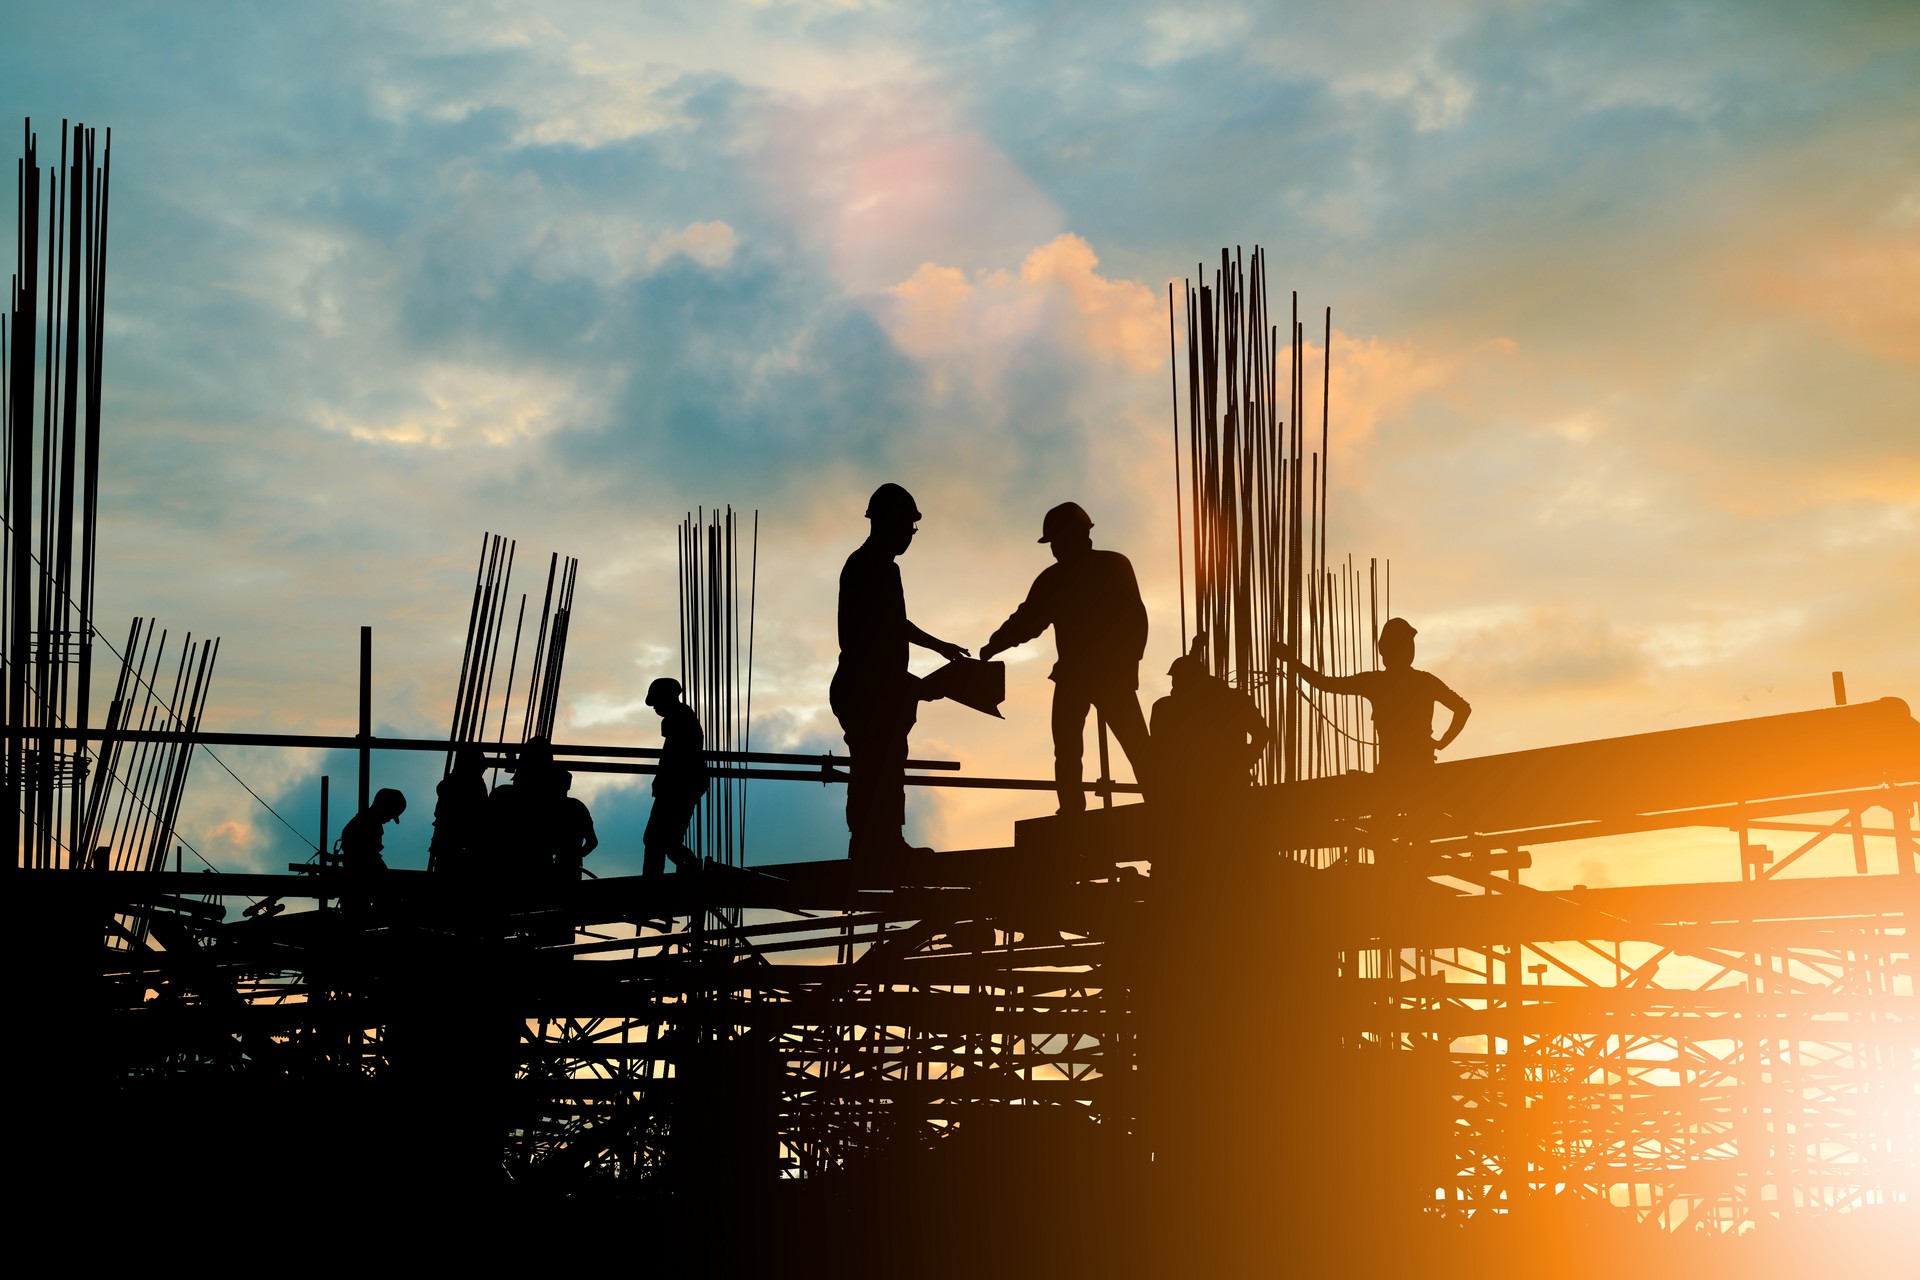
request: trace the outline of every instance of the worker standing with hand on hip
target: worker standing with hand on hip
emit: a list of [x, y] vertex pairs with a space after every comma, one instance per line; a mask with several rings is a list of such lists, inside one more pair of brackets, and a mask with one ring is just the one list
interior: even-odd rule
[[1052, 626], [1059, 658], [1050, 676], [1055, 685], [1051, 717], [1059, 811], [1063, 815], [1081, 814], [1085, 805], [1082, 777], [1085, 725], [1089, 709], [1097, 708], [1124, 750], [1138, 780], [1148, 785], [1151, 768], [1148, 730], [1137, 700], [1138, 666], [1146, 645], [1148, 621], [1133, 569], [1125, 555], [1091, 546], [1092, 519], [1077, 503], [1064, 502], [1045, 513], [1040, 543], [1048, 544], [1056, 561], [1036, 578], [1025, 600], [992, 635], [981, 654], [983, 660], [1033, 639]]
[[[1362, 696], [1369, 701], [1379, 750], [1379, 774], [1384, 778], [1415, 780], [1434, 764], [1436, 754], [1459, 736], [1471, 712], [1471, 705], [1435, 675], [1413, 667], [1416, 631], [1404, 618], [1394, 617], [1382, 624], [1376, 645], [1385, 669], [1331, 677], [1314, 670], [1288, 648], [1281, 655], [1310, 686], [1324, 692]], [[1448, 707], [1451, 721], [1440, 738], [1434, 738], [1432, 730], [1436, 705]]]

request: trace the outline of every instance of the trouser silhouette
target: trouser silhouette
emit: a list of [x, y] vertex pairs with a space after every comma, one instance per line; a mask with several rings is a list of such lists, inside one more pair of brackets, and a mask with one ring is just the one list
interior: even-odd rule
[[1054, 744], [1056, 785], [1061, 813], [1077, 813], [1085, 808], [1085, 793], [1081, 790], [1085, 727], [1088, 712], [1096, 706], [1125, 753], [1137, 781], [1148, 785], [1150, 743], [1148, 730], [1134, 689], [1114, 685], [1096, 686], [1056, 681], [1051, 719]]
[[671, 858], [677, 865], [692, 854], [684, 844], [685, 833], [692, 816], [707, 788], [704, 782], [697, 791], [678, 791], [655, 795], [643, 837], [644, 856], [643, 876], [664, 875], [666, 861]]
[[917, 702], [910, 685], [904, 683], [897, 689], [851, 690], [837, 677], [831, 701], [853, 761], [847, 789], [846, 817], [850, 836], [849, 853], [855, 858], [896, 849], [903, 843], [904, 809], [904, 773], [908, 752], [908, 735], [917, 718]]

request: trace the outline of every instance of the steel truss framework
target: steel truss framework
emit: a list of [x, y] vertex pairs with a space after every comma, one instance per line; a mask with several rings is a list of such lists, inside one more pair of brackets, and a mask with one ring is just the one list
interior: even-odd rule
[[[1245, 810], [1196, 827], [1155, 803], [1019, 824], [1014, 848], [930, 855], [903, 888], [864, 889], [836, 862], [500, 889], [399, 870], [366, 887], [323, 876], [218, 876], [221, 896], [369, 898], [369, 905], [227, 920], [206, 876], [112, 870], [16, 871], [17, 902], [96, 941], [61, 946], [118, 1088], [205, 1076], [272, 1081], [292, 1097], [353, 1082], [454, 1099], [419, 1140], [561, 1195], [643, 1195], [663, 1187], [801, 1184], [861, 1176], [1021, 1130], [1121, 1178], [1193, 1131], [1169, 1094], [1209, 1094], [1217, 1126], [1308, 1164], [1299, 1116], [1328, 1113], [1313, 1141], [1399, 1153], [1381, 1191], [1423, 1217], [1474, 1217], [1546, 1192], [1606, 1202], [1660, 1227], [1725, 1230], [1762, 1219], [1914, 1202], [1920, 1078], [1910, 919], [1916, 899], [1914, 723], [1897, 702], [1866, 716], [1824, 712], [1589, 745], [1644, 768], [1600, 780], [1606, 816], [1552, 780], [1584, 776], [1566, 747], [1442, 766], [1426, 801], [1384, 808], [1364, 777], [1250, 790]], [[1727, 831], [1743, 874], [1728, 881], [1547, 890], [1527, 886], [1528, 867], [1568, 842], [1689, 829]], [[1867, 740], [1855, 760], [1796, 771], [1798, 790], [1741, 756], [1812, 728]], [[1689, 805], [1664, 791], [1668, 748], [1688, 753], [1732, 729], [1727, 783], [1688, 782]], [[1314, 1097], [1311, 1079], [1374, 1083]], [[1725, 791], [1759, 775], [1753, 795]]]

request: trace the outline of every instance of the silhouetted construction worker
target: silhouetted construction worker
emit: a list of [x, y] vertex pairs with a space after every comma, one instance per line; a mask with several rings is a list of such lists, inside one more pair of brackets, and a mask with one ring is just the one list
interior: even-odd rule
[[1251, 698], [1208, 670], [1205, 652], [1208, 637], [1204, 631], [1195, 637], [1189, 651], [1171, 664], [1172, 692], [1154, 703], [1150, 722], [1158, 792], [1182, 804], [1203, 803], [1247, 786], [1251, 767], [1275, 736]]
[[550, 740], [537, 735], [523, 743], [513, 768], [513, 781], [494, 787], [485, 812], [487, 828], [484, 839], [491, 847], [494, 874], [524, 879], [535, 877], [552, 864], [551, 837], [561, 792]]
[[921, 515], [911, 494], [898, 484], [886, 483], [874, 490], [867, 507], [870, 535], [846, 560], [839, 581], [837, 618], [839, 659], [830, 689], [830, 702], [853, 758], [846, 802], [850, 858], [876, 870], [892, 859], [915, 851], [904, 841], [904, 772], [909, 732], [917, 717], [918, 682], [908, 669], [908, 645], [920, 645], [952, 661], [969, 655], [966, 649], [934, 637], [908, 621], [897, 557], [909, 548]]
[[429, 870], [464, 875], [475, 874], [484, 858], [483, 839], [489, 795], [484, 777], [485, 759], [480, 747], [466, 744], [457, 750], [452, 771], [437, 785], [433, 829], [429, 847]]
[[703, 730], [694, 712], [682, 700], [683, 688], [677, 680], [664, 676], [651, 682], [644, 701], [661, 717], [663, 749], [653, 787], [653, 804], [643, 836], [644, 855], [643, 876], [663, 875], [668, 858], [680, 869], [685, 870], [697, 865], [697, 857], [684, 843], [688, 824], [710, 785], [710, 771], [703, 749]]
[[[1413, 668], [1416, 630], [1402, 618], [1394, 617], [1381, 626], [1377, 647], [1385, 669], [1344, 676], [1323, 676], [1289, 651], [1281, 654], [1310, 686], [1326, 692], [1357, 695], [1369, 699], [1379, 750], [1379, 771], [1383, 776], [1404, 775], [1432, 766], [1436, 752], [1443, 749], [1459, 736], [1472, 710], [1468, 703], [1432, 673]], [[1432, 734], [1435, 704], [1446, 706], [1452, 714], [1447, 730], [1436, 740]]]
[[397, 822], [407, 805], [403, 793], [391, 788], [382, 788], [374, 795], [367, 808], [348, 821], [342, 829], [339, 841], [343, 869], [352, 874], [366, 874], [387, 870], [382, 856], [384, 824], [389, 821]]
[[599, 846], [589, 809], [583, 801], [570, 795], [573, 776], [570, 771], [558, 770], [557, 775], [561, 797], [556, 812], [552, 839], [554, 866], [558, 879], [565, 881], [578, 880], [582, 872], [584, 859]]
[[1138, 667], [1147, 640], [1147, 616], [1130, 562], [1121, 553], [1093, 549], [1090, 536], [1093, 521], [1077, 503], [1065, 502], [1046, 512], [1039, 542], [1049, 544], [1056, 561], [1036, 578], [1025, 601], [995, 632], [981, 652], [983, 660], [1033, 639], [1050, 626], [1054, 629], [1058, 660], [1050, 676], [1055, 685], [1052, 713], [1056, 779], [1060, 814], [1077, 814], [1085, 808], [1081, 781], [1086, 717], [1096, 706], [1128, 757], [1137, 779], [1147, 785], [1151, 768], [1148, 730], [1137, 701]]
[[365, 892], [367, 885], [388, 870], [383, 857], [383, 825], [389, 821], [397, 821], [407, 805], [403, 794], [396, 789], [384, 788], [376, 792], [367, 807], [343, 826], [338, 842], [342, 868], [349, 879], [357, 888], [342, 895], [342, 909], [351, 914], [365, 913], [371, 903]]

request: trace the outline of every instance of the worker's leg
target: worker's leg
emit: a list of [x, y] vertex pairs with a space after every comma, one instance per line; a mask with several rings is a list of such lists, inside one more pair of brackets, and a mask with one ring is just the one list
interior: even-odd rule
[[1085, 809], [1085, 796], [1081, 788], [1085, 727], [1092, 700], [1083, 692], [1056, 681], [1053, 698], [1051, 722], [1054, 744], [1056, 786], [1060, 813], [1064, 815], [1077, 814]]
[[908, 752], [908, 734], [918, 712], [914, 703], [895, 703], [863, 708], [863, 714], [843, 720], [846, 741], [853, 758], [848, 787], [847, 812], [851, 856], [859, 857], [871, 852], [887, 853], [896, 850], [903, 842], [901, 833], [904, 823], [904, 770]]
[[1149, 733], [1134, 690], [1128, 689], [1102, 690], [1097, 699], [1099, 709], [1114, 737], [1125, 752], [1136, 781], [1144, 788], [1151, 786], [1151, 751]]
[[644, 859], [642, 876], [663, 875], [669, 858], [677, 864], [682, 863], [684, 834], [703, 792], [692, 795], [656, 794], [643, 835]]
[[664, 875], [666, 852], [670, 842], [663, 833], [670, 823], [666, 810], [670, 804], [665, 798], [655, 796], [643, 836], [644, 859], [643, 864], [643, 877]]

